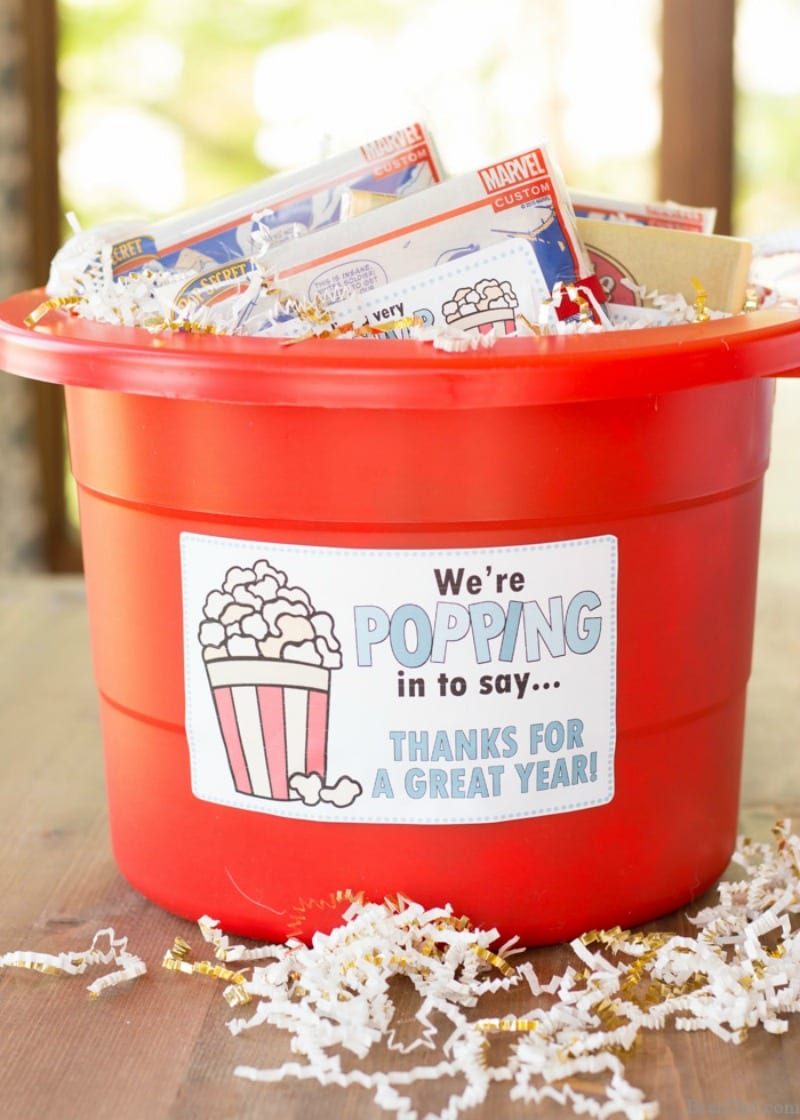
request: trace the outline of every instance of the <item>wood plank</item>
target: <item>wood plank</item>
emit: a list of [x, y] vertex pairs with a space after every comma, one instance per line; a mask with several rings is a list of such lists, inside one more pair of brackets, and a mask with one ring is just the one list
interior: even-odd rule
[[90, 1002], [84, 987], [98, 973], [82, 978], [61, 978], [10, 969], [0, 971], [0, 1003], [3, 1017], [0, 1093], [4, 1114], [20, 1120], [64, 1116], [121, 1117], [161, 1116], [178, 1094], [185, 1070], [214, 994], [213, 985], [195, 987], [186, 1006], [172, 983], [175, 978], [158, 966], [177, 932], [191, 933], [192, 928], [151, 905], [125, 883], [114, 866], [108, 836], [96, 696], [91, 674], [83, 585], [77, 578], [51, 582], [20, 579], [3, 582], [0, 592], [0, 643], [5, 671], [0, 676], [0, 708], [6, 715], [0, 788], [0, 856], [3, 905], [0, 915], [0, 953], [18, 949], [55, 953], [86, 949], [96, 931], [109, 925], [130, 938], [130, 950], [147, 958], [152, 973], [144, 981]]
[[[29, 0], [22, 7], [27, 64], [24, 70], [28, 125], [29, 182], [27, 193], [28, 276], [24, 282], [27, 287], [40, 287], [46, 283], [51, 261], [62, 240], [62, 212], [60, 189], [58, 139], [57, 10], [56, 0]], [[80, 547], [67, 518], [64, 483], [66, 451], [63, 390], [58, 386], [41, 383], [29, 386], [36, 406], [38, 444], [45, 522], [45, 547], [47, 568], [54, 571], [79, 571], [81, 567]]]
[[[112, 925], [148, 963], [148, 976], [89, 1001], [84, 986], [93, 976], [72, 979], [0, 969], [0, 1093], [4, 1114], [23, 1120], [58, 1120], [66, 1115], [135, 1120], [147, 1115], [182, 1120], [209, 1115], [255, 1120], [269, 1114], [299, 1120], [324, 1113], [353, 1120], [369, 1120], [380, 1115], [369, 1090], [287, 1080], [274, 1086], [253, 1084], [232, 1075], [237, 1064], [272, 1068], [293, 1057], [286, 1034], [265, 1026], [235, 1038], [225, 1025], [234, 1015], [221, 996], [222, 986], [210, 978], [169, 973], [159, 963], [177, 934], [189, 940], [197, 958], [210, 956], [195, 927], [147, 902], [116, 871], [108, 839], [96, 701], [90, 663], [83, 582], [74, 577], [0, 579], [0, 705], [5, 717], [0, 757], [0, 953], [21, 948], [50, 952], [87, 948], [96, 929]], [[645, 1036], [626, 1062], [630, 1082], [661, 1103], [661, 1115], [676, 1120], [736, 1107], [743, 1116], [785, 1110], [800, 1101], [800, 1023], [792, 1022], [788, 1034], [775, 1037], [757, 1029], [737, 1048], [709, 1035], [668, 1030]], [[793, 630], [800, 627], [800, 589], [782, 582], [783, 562], [769, 560], [764, 568], [757, 634], [760, 664], [750, 730], [755, 751], [792, 723], [795, 678], [772, 670], [794, 650]], [[769, 756], [777, 784], [761, 787], [757, 767], [744, 786], [743, 828], [766, 838], [776, 811], [800, 813], [800, 776], [790, 750]], [[495, 1085], [482, 1105], [463, 1114], [475, 1120], [520, 1120], [531, 1115], [561, 1120], [570, 1112], [550, 1100], [535, 1108], [510, 1101], [506, 1085]], [[460, 1084], [445, 1079], [408, 1090], [421, 1115], [444, 1104]], [[573, 958], [569, 946], [551, 946], [526, 953], [543, 979], [563, 971]], [[538, 1001], [520, 989], [492, 997], [479, 1013], [527, 1015]], [[346, 1069], [358, 1064], [370, 1071], [432, 1060], [426, 1050], [401, 1057], [381, 1047], [362, 1063], [344, 1058]], [[398, 1016], [406, 1041], [414, 1036], [416, 997], [408, 984], [398, 988]], [[684, 911], [642, 927], [692, 933]], [[506, 1036], [492, 1040], [487, 1061], [501, 1061], [513, 1041]], [[758, 692], [769, 681], [770, 693], [762, 708]], [[788, 621], [774, 625], [779, 607]]]
[[31, 167], [28, 202], [31, 273], [29, 282], [32, 287], [46, 283], [51, 260], [62, 239], [62, 213], [59, 184], [57, 47], [57, 13], [56, 0], [28, 0], [23, 6], [23, 29], [27, 48], [26, 95], [28, 106], [28, 143]]

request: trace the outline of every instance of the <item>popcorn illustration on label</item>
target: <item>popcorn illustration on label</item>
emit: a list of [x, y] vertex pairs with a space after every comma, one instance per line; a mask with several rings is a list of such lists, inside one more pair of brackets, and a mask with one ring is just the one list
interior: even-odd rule
[[331, 615], [314, 609], [307, 591], [289, 585], [287, 574], [261, 558], [251, 567], [231, 566], [220, 588], [211, 591], [206, 600], [198, 634], [233, 783], [237, 793], [279, 801], [298, 799], [310, 807], [322, 802], [341, 807], [351, 804], [362, 792], [360, 785], [344, 775], [329, 785], [327, 770], [328, 706], [332, 671], [341, 667], [342, 658]]

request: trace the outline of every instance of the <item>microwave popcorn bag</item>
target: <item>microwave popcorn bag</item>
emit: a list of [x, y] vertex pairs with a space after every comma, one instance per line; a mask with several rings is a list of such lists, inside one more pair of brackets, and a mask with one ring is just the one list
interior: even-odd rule
[[132, 222], [87, 234], [78, 233], [55, 255], [47, 290], [51, 296], [66, 296], [82, 285], [86, 269], [96, 265], [100, 249], [108, 246], [111, 274], [115, 278], [146, 268], [198, 271], [216, 264], [224, 266], [258, 250], [264, 244], [278, 243], [345, 220], [351, 212], [351, 191], [369, 196], [376, 193], [386, 202], [408, 195], [441, 181], [443, 172], [432, 137], [423, 124], [413, 123], [307, 168], [276, 175], [208, 205], [142, 227]]
[[[264, 321], [263, 292], [272, 300], [277, 325], [293, 317], [293, 300], [312, 319], [332, 306], [424, 271], [442, 267], [477, 251], [515, 241], [530, 245], [548, 293], [557, 285], [570, 285], [592, 278], [592, 264], [580, 240], [559, 169], [544, 147], [452, 179], [388, 206], [369, 207], [352, 220], [303, 238], [269, 245], [263, 253], [189, 274], [173, 295], [179, 314], [210, 321], [225, 332], [238, 333], [255, 313]], [[596, 299], [592, 310], [603, 319]]]
[[[47, 301], [30, 316], [31, 325], [53, 308], [65, 305], [83, 318], [149, 329], [288, 337], [415, 337], [449, 349], [491, 345], [496, 338], [515, 333], [567, 333], [681, 323], [742, 310], [748, 243], [703, 234], [687, 227], [711, 224], [713, 211], [667, 203], [639, 204], [565, 189], [558, 166], [544, 145], [443, 183], [434, 145], [423, 126], [414, 124], [305, 171], [278, 176], [207, 207], [149, 226], [158, 257], [146, 262], [147, 248], [135, 227], [125, 222], [76, 233], [54, 259]], [[575, 219], [573, 202], [601, 217]], [[480, 253], [493, 254], [504, 266], [491, 269]], [[269, 199], [276, 204], [250, 213], [252, 205]], [[463, 282], [446, 289], [463, 269]]]
[[660, 202], [642, 202], [618, 199], [614, 197], [570, 188], [569, 194], [576, 217], [679, 230], [712, 235], [716, 220], [716, 208], [691, 207], [670, 201]]
[[558, 283], [573, 284], [592, 274], [591, 262], [578, 236], [572, 209], [558, 166], [545, 145], [454, 178], [389, 206], [371, 210], [334, 230], [321, 230], [309, 238], [274, 246], [258, 263], [266, 275], [273, 277], [283, 291], [301, 300], [330, 305], [511, 239], [525, 241], [532, 247], [549, 290]]

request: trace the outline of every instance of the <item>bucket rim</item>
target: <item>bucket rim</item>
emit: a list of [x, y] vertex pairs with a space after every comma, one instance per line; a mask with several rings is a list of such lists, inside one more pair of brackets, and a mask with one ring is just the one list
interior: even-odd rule
[[188, 333], [153, 334], [141, 328], [97, 323], [57, 308], [31, 327], [24, 320], [47, 299], [44, 289], [31, 289], [0, 302], [0, 369], [26, 378], [80, 388], [218, 403], [334, 408], [472, 409], [551, 405], [658, 395], [662, 393], [764, 377], [800, 376], [800, 309], [765, 309], [702, 323], [575, 335], [498, 339], [492, 348], [451, 354], [415, 340], [317, 339], [288, 344], [286, 340]]

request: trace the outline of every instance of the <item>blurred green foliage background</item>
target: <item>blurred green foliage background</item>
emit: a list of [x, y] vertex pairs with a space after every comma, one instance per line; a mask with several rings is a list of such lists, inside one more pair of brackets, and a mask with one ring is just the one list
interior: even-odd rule
[[[421, 116], [432, 126], [448, 170], [458, 172], [549, 139], [571, 185], [642, 199], [654, 197], [659, 134], [659, 0], [621, 0], [603, 7], [590, 0], [496, 0], [491, 6], [476, 0], [302, 0], [60, 0], [63, 203], [86, 225], [130, 215], [159, 216], [214, 198], [278, 170], [312, 162], [326, 152], [345, 149]], [[800, 37], [800, 0], [737, 0], [736, 233], [751, 234], [800, 225], [800, 70], [795, 59]]]

